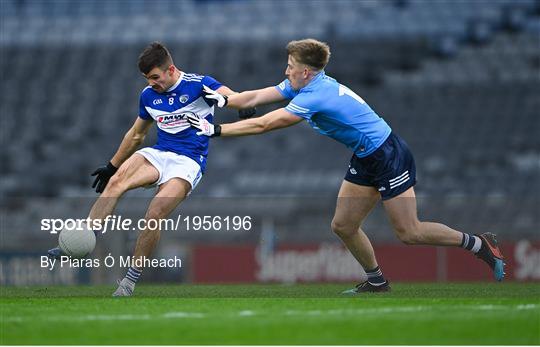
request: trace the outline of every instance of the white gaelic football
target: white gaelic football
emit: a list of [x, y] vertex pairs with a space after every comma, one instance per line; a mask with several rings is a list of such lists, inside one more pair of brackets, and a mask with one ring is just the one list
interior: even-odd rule
[[71, 230], [64, 228], [59, 235], [59, 246], [64, 254], [73, 258], [84, 258], [94, 250], [96, 242], [96, 237], [93, 231], [86, 228], [82, 228], [82, 230]]

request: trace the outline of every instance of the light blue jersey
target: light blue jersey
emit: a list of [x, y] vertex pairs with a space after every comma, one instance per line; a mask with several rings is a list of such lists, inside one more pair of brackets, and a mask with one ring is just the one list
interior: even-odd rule
[[389, 125], [371, 109], [369, 105], [359, 96], [345, 86], [340, 84], [334, 79], [328, 76], [322, 71], [312, 79], [309, 84], [297, 91], [293, 90], [288, 79], [284, 81], [275, 87], [285, 98], [291, 100], [285, 109], [290, 112], [307, 120], [312, 127], [320, 133], [328, 136], [344, 144], [349, 148], [359, 157], [365, 157], [374, 152], [387, 139], [391, 132]]

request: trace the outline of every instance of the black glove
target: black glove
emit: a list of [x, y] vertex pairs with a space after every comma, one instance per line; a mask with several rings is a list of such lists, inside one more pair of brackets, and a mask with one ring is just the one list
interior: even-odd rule
[[256, 113], [257, 111], [255, 107], [251, 108], [243, 109], [239, 109], [238, 111], [238, 114], [240, 119], [245, 119], [253, 117]]
[[100, 167], [93, 172], [90, 176], [97, 176], [93, 184], [92, 183], [92, 188], [96, 188], [96, 193], [102, 193], [108, 183], [109, 179], [116, 173], [117, 170], [118, 169], [109, 162], [106, 166]]

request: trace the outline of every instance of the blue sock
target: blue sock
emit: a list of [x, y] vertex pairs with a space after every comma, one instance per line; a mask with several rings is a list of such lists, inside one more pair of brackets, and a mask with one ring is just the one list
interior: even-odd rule
[[125, 277], [129, 280], [133, 282], [133, 283], [137, 283], [138, 280], [142, 273], [142, 270], [139, 270], [133, 267], [130, 267]]
[[480, 250], [482, 243], [481, 239], [477, 236], [468, 234], [466, 233], [462, 233], [462, 240], [461, 247], [468, 250], [473, 251], [471, 252], [476, 253]]
[[376, 268], [369, 270], [364, 271], [366, 272], [368, 278], [368, 282], [373, 285], [376, 286], [382, 285], [386, 283], [386, 281], [379, 267], [378, 265]]

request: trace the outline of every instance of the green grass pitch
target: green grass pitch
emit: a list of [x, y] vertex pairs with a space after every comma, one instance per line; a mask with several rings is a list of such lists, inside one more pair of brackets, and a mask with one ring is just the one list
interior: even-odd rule
[[208, 286], [182, 285], [159, 286], [138, 285], [134, 298], [110, 298], [114, 286], [84, 287], [1, 287], [0, 344], [324, 344], [444, 344], [489, 345], [540, 344], [540, 284], [494, 283], [459, 284], [399, 284], [394, 284], [392, 293], [359, 295], [352, 298], [338, 294], [349, 286], [341, 284], [307, 285], [217, 285]]

